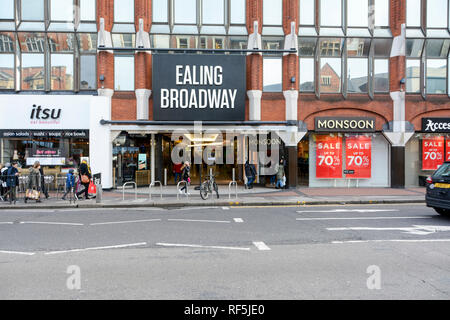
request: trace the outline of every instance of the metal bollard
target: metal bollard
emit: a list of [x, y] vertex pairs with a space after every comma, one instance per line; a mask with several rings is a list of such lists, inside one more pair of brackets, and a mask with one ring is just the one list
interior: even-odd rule
[[167, 168], [165, 168], [164, 171], [164, 186], [167, 186]]
[[100, 184], [96, 184], [96, 203], [102, 203], [102, 185]]

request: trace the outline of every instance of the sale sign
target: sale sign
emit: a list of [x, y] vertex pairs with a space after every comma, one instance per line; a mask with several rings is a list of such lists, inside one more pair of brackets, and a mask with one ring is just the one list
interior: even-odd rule
[[439, 166], [443, 164], [444, 160], [444, 137], [438, 137], [426, 138], [422, 140], [422, 170], [436, 170]]
[[346, 168], [347, 172], [353, 172], [345, 176], [348, 178], [371, 178], [371, 143], [372, 145], [371, 137], [361, 136], [356, 136], [352, 137], [346, 137]]
[[450, 161], [450, 139], [447, 139], [446, 142], [446, 158], [445, 156], [446, 161]]
[[317, 135], [316, 138], [316, 178], [326, 178], [331, 179], [338, 178], [342, 178], [342, 137], [335, 136], [321, 135]]

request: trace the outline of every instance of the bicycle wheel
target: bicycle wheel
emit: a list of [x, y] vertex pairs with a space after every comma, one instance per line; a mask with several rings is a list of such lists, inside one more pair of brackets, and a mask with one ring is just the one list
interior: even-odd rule
[[201, 186], [200, 187], [200, 195], [203, 200], [206, 200], [207, 199], [209, 195], [208, 188], [208, 182], [203, 182]]
[[219, 199], [218, 186], [216, 182], [213, 183], [213, 188], [216, 193], [217, 199]]

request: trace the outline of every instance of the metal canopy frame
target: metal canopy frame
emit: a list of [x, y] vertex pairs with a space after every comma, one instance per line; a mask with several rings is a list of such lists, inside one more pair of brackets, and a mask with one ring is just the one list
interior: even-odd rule
[[283, 53], [293, 54], [297, 53], [297, 49], [293, 48], [285, 50], [255, 49], [220, 49], [188, 48], [153, 48], [135, 47], [137, 48], [110, 47], [99, 46], [96, 48], [100, 51], [128, 52], [143, 51], [148, 51], [157, 53], [161, 52], [165, 53], [170, 52], [193, 53], [205, 52], [212, 53], [255, 53], [278, 54], [285, 54]]

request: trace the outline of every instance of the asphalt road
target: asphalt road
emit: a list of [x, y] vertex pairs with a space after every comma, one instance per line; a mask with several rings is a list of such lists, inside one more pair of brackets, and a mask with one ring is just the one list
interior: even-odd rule
[[343, 205], [339, 206], [252, 207], [183, 208], [166, 210], [157, 208], [121, 209], [22, 210], [0, 211], [0, 299], [262, 299], [450, 299], [450, 219], [442, 217], [423, 205]]

